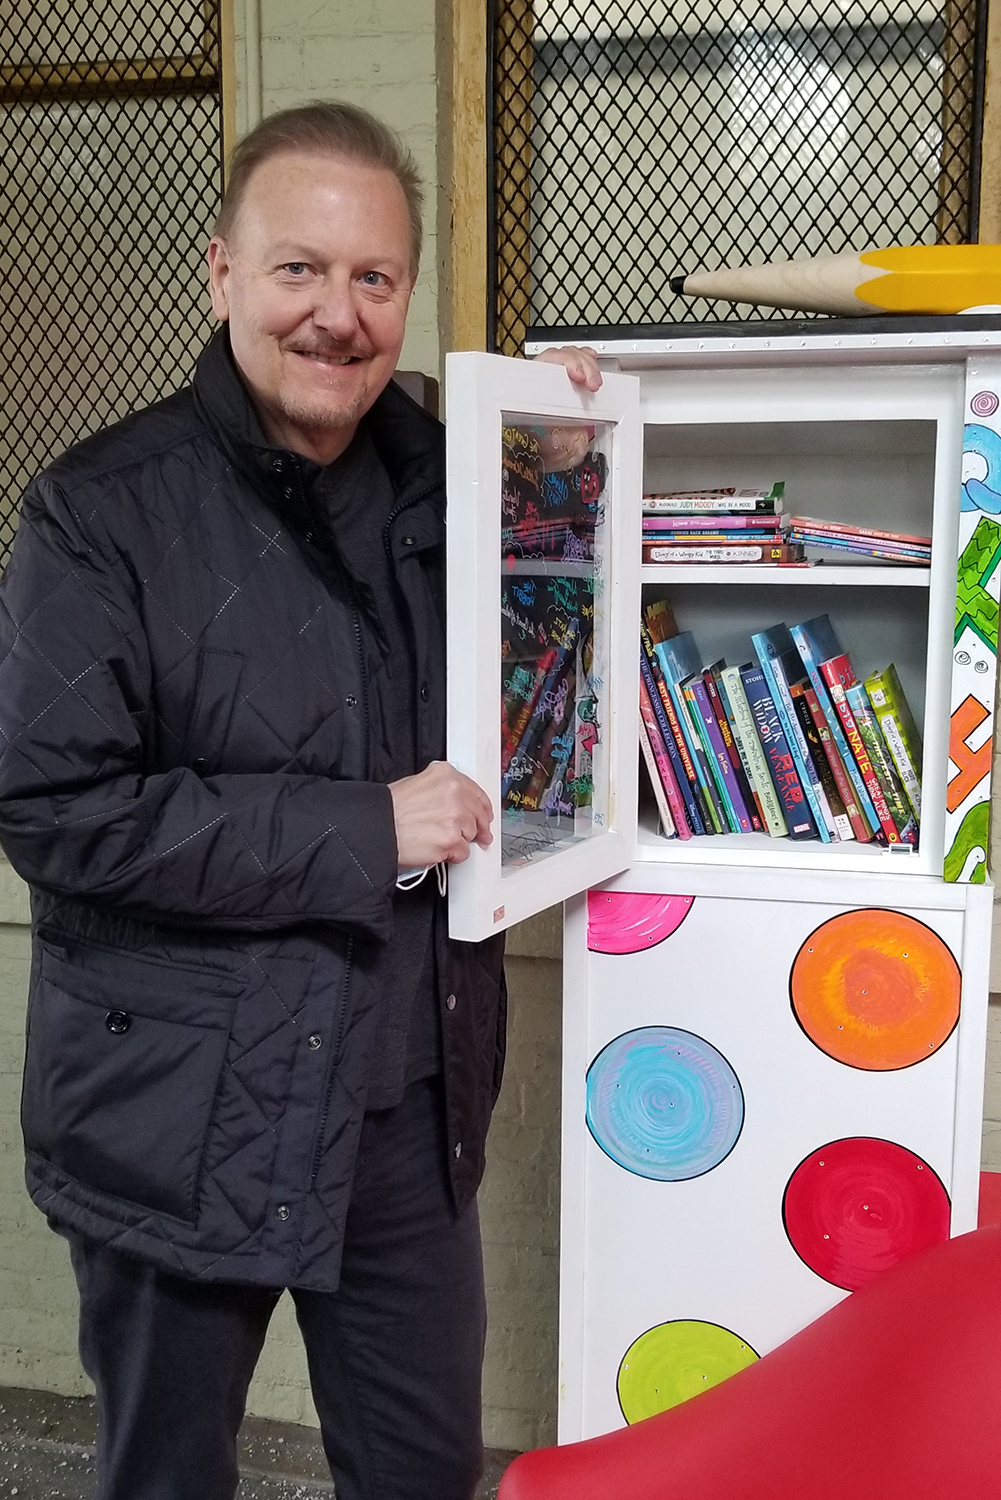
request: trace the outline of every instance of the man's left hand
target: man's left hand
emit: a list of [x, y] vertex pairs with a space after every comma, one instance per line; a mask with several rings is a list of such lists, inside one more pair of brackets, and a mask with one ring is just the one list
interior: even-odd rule
[[589, 347], [566, 346], [544, 350], [535, 357], [536, 361], [564, 365], [571, 381], [594, 393], [602, 386], [602, 375], [598, 365], [596, 351]]

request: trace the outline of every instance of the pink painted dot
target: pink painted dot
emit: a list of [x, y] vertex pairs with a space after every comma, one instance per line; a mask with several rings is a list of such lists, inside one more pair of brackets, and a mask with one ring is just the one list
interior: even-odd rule
[[695, 897], [612, 891], [592, 890], [588, 892], [588, 948], [593, 951], [611, 954], [629, 954], [638, 952], [664, 941], [679, 928], [693, 905]]

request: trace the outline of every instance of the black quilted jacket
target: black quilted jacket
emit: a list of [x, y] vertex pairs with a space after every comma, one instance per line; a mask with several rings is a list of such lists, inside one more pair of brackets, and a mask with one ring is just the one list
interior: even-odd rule
[[[51, 1220], [192, 1278], [331, 1289], [337, 1285], [340, 1244], [369, 1070], [397, 862], [392, 806], [369, 729], [354, 600], [299, 529], [300, 477], [293, 454], [262, 446], [222, 334], [203, 354], [192, 387], [70, 450], [30, 488], [0, 599], [0, 840], [13, 865], [32, 887], [34, 940], [23, 1114], [30, 1194]], [[443, 430], [393, 385], [370, 413], [371, 431], [399, 498], [386, 534], [412, 620], [418, 669], [421, 762], [444, 756]], [[451, 1179], [460, 1205], [473, 1195], [482, 1173], [484, 1140], [502, 1066], [504, 1022], [500, 940], [469, 946], [438, 939]]]

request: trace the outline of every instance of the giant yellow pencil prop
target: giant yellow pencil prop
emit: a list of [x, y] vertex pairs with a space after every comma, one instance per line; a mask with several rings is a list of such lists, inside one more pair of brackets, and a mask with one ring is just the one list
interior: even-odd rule
[[852, 316], [893, 313], [954, 314], [982, 304], [1001, 304], [1001, 244], [977, 244], [898, 247], [787, 262], [700, 272], [671, 278], [670, 287], [673, 293], [765, 305], [778, 308]]

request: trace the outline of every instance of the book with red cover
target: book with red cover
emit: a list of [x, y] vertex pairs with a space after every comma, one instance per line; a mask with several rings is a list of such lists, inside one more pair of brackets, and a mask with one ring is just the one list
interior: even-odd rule
[[770, 515], [766, 513], [753, 513], [737, 515], [718, 515], [709, 513], [696, 515], [673, 515], [662, 513], [644, 516], [642, 522], [643, 531], [657, 531], [666, 530], [699, 534], [710, 531], [755, 531], [781, 532], [784, 523], [782, 515]]
[[870, 538], [877, 542], [883, 541], [914, 545], [926, 549], [931, 547], [931, 537], [895, 533], [852, 523], [820, 519], [803, 516], [794, 516], [789, 518], [789, 524], [807, 530], [829, 532]]
[[794, 708], [811, 756], [811, 762], [824, 793], [834, 824], [834, 829], [837, 839], [844, 841], [854, 839], [854, 830], [806, 700], [806, 684], [802, 682], [791, 683], [789, 688]]
[[804, 689], [804, 696], [846, 812], [849, 818], [856, 840], [860, 842], [869, 842], [872, 838], [872, 832], [858, 805], [853, 785], [843, 761], [814, 687], [810, 686]]
[[879, 821], [882, 834], [888, 844], [900, 844], [900, 836], [846, 697], [846, 688], [855, 685], [856, 680], [850, 659], [846, 653], [819, 664], [819, 669], [829, 689], [851, 752], [854, 757]]
[[[687, 822], [684, 803], [672, 763], [667, 751], [651, 699], [647, 681], [641, 675], [640, 686], [640, 715], [655, 766], [655, 770], [664, 794], [674, 832], [682, 839], [691, 838], [691, 832]], [[668, 823], [661, 812], [666, 832]]]

